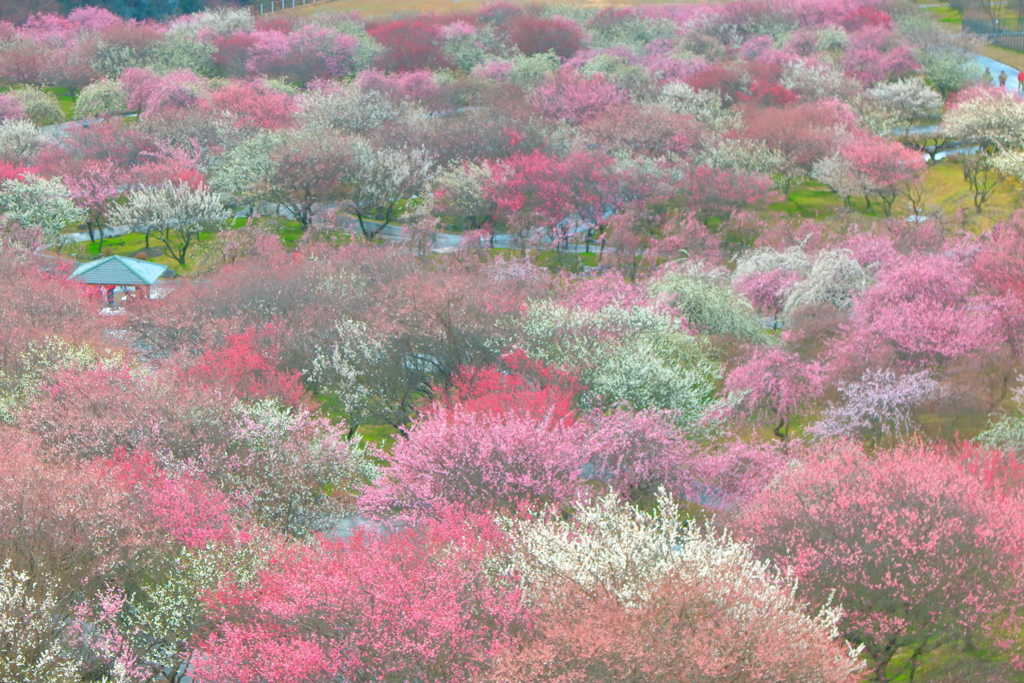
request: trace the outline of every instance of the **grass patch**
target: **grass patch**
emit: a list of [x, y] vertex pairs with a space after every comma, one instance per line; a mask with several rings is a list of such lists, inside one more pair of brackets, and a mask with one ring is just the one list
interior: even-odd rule
[[57, 99], [60, 106], [66, 117], [71, 120], [75, 104], [75, 98], [69, 94], [66, 88], [50, 87], [45, 87], [45, 91], [54, 95]]
[[[145, 250], [145, 236], [139, 233], [129, 233], [123, 236], [104, 238], [101, 253], [99, 242], [82, 242], [72, 245], [65, 246], [64, 253], [75, 254], [90, 259], [97, 258], [108, 255], [117, 255], [136, 258], [140, 251]], [[186, 261], [190, 262], [197, 252], [199, 245], [216, 239], [217, 234], [212, 232], [203, 232], [195, 239], [190, 247]], [[189, 271], [189, 266], [182, 267], [177, 261], [165, 254], [144, 259], [169, 266], [177, 272], [185, 272]], [[150, 246], [158, 249], [161, 245], [155, 238], [150, 237]]]
[[388, 451], [396, 439], [399, 432], [396, 428], [390, 425], [362, 425], [356, 429], [356, 433], [366, 442], [374, 444], [383, 450]]
[[303, 235], [303, 231], [298, 221], [285, 221], [281, 227], [277, 228], [276, 232], [280, 238], [282, 246], [292, 249], [296, 247]]
[[978, 230], [988, 229], [1020, 207], [1020, 199], [1016, 188], [1008, 181], [1004, 180], [997, 185], [989, 201], [984, 205], [983, 211], [980, 215], [975, 211], [971, 193], [958, 162], [948, 160], [944, 160], [929, 167], [925, 175], [925, 203], [928, 212], [940, 211], [944, 214], [951, 215], [959, 208], [963, 208], [968, 227]]
[[941, 23], [947, 24], [959, 30], [962, 24], [962, 12], [948, 5], [943, 5], [935, 7], [928, 7], [927, 10], [930, 13]]
[[826, 185], [812, 181], [808, 181], [792, 188], [784, 201], [769, 205], [768, 209], [773, 212], [784, 212], [788, 214], [805, 218], [822, 218], [832, 215], [843, 206], [842, 199]]
[[599, 254], [595, 253], [586, 254], [586, 253], [561, 252], [550, 250], [546, 250], [538, 253], [536, 261], [537, 266], [545, 267], [554, 272], [562, 271], [581, 272], [584, 266], [597, 266]]
[[[1002, 62], [1020, 71], [1024, 71], [1024, 53], [993, 45], [984, 45], [978, 51], [984, 56]], [[1012, 87], [1009, 83], [1007, 87]]]
[[916, 683], [947, 683], [975, 681], [999, 681], [1003, 683], [1021, 683], [1024, 679], [1024, 672], [1015, 669], [1007, 660], [1006, 656], [995, 651], [987, 652], [984, 648], [969, 652], [959, 645], [952, 644], [941, 647], [921, 657], [917, 669], [912, 678], [908, 667], [904, 666], [908, 656], [902, 655], [895, 658], [889, 669], [892, 683], [908, 683], [912, 680]]

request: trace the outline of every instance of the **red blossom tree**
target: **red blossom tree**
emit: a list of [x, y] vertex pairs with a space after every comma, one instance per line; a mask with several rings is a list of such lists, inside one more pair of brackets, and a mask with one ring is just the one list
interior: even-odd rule
[[294, 100], [289, 94], [258, 83], [243, 81], [234, 81], [226, 86], [215, 91], [211, 96], [211, 103], [215, 109], [228, 112], [235, 117], [235, 125], [240, 128], [273, 130], [290, 126], [296, 108]]
[[453, 380], [453, 390], [448, 405], [459, 404], [468, 411], [499, 414], [514, 413], [539, 419], [549, 418], [559, 422], [571, 422], [575, 416], [574, 405], [581, 388], [576, 378], [572, 375], [530, 358], [521, 350], [517, 349], [501, 357], [502, 365], [478, 368], [472, 367], [461, 368]]
[[197, 360], [185, 369], [183, 380], [200, 382], [240, 398], [251, 401], [274, 398], [286, 405], [298, 407], [308, 405], [308, 400], [298, 372], [283, 372], [278, 369], [280, 349], [277, 341], [282, 333], [275, 325], [269, 325], [261, 329], [250, 328], [239, 334], [228, 335], [222, 347], [205, 351]]
[[440, 23], [437, 18], [425, 17], [417, 17], [412, 19], [400, 19], [384, 24], [371, 23], [367, 28], [369, 35], [382, 44], [387, 50], [378, 57], [376, 65], [386, 71], [411, 71], [426, 69], [455, 68], [443, 50], [443, 41], [439, 33]]

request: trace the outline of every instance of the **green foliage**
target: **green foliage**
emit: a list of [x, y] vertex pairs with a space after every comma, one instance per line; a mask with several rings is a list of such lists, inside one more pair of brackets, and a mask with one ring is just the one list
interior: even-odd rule
[[147, 66], [158, 73], [166, 73], [178, 70], [189, 70], [201, 76], [212, 77], [218, 73], [213, 57], [217, 50], [213, 44], [196, 40], [185, 35], [170, 35], [158, 43], [147, 56]]
[[127, 111], [127, 98], [123, 86], [118, 82], [104, 78], [85, 87], [79, 95], [74, 111], [75, 119], [85, 119], [99, 117], [111, 114], [119, 114]]
[[533, 88], [543, 82], [547, 74], [554, 72], [561, 65], [561, 61], [552, 51], [528, 56], [520, 56], [516, 58], [508, 75], [509, 81], [524, 88]]
[[60, 123], [66, 120], [66, 115], [56, 96], [37, 87], [24, 87], [13, 92], [22, 105], [26, 114], [31, 121], [37, 125], [42, 126]]
[[531, 356], [549, 364], [577, 372], [588, 388], [583, 397], [584, 404], [610, 406], [624, 401], [636, 409], [661, 408], [678, 411], [678, 423], [690, 426], [712, 401], [721, 368], [709, 358], [705, 340], [682, 331], [679, 320], [667, 314], [643, 307], [606, 306], [597, 312], [545, 302], [532, 304], [521, 323], [519, 334], [513, 341]]
[[712, 335], [732, 335], [743, 341], [754, 343], [766, 343], [770, 338], [759, 316], [747, 300], [732, 291], [723, 272], [703, 270], [699, 263], [677, 270], [670, 270], [651, 283], [650, 290], [652, 295], [663, 298], [698, 329]]

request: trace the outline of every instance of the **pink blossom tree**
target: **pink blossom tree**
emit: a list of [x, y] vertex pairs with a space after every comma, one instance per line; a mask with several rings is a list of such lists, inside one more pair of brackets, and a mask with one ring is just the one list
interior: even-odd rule
[[925, 162], [921, 155], [898, 142], [875, 137], [856, 137], [841, 145], [840, 155], [850, 166], [854, 173], [864, 178], [866, 194], [872, 194], [878, 197], [886, 216], [891, 216], [894, 201], [904, 189], [918, 177], [925, 168]]
[[235, 127], [253, 130], [265, 129], [274, 130], [291, 126], [292, 117], [296, 109], [294, 98], [287, 93], [273, 89], [258, 82], [233, 81], [227, 85], [213, 92], [210, 99], [213, 107], [218, 110], [228, 112], [234, 119]]
[[288, 33], [276, 30], [257, 31], [250, 35], [253, 39], [246, 65], [250, 73], [272, 77], [285, 78], [300, 84], [304, 84], [316, 78], [347, 76], [353, 68], [358, 39], [322, 25], [312, 23]]
[[520, 638], [530, 622], [516, 589], [506, 581], [493, 580], [486, 571], [487, 564], [505, 544], [504, 536], [487, 518], [449, 514], [442, 520], [384, 534], [362, 529], [349, 539], [318, 542], [308, 547], [284, 547], [251, 582], [229, 581], [206, 598], [213, 616], [211, 634], [201, 641], [194, 669], [199, 679], [211, 683], [259, 679], [268, 683], [331, 679], [397, 681], [414, 679], [435, 682], [467, 683], [488, 668], [490, 661]]
[[456, 503], [484, 510], [514, 510], [521, 504], [566, 504], [586, 492], [585, 481], [611, 489], [624, 496], [644, 497], [661, 485], [681, 494], [687, 489], [687, 464], [693, 458], [695, 449], [665, 416], [655, 411], [634, 413], [620, 410], [607, 416], [595, 414], [573, 422], [555, 420], [552, 414], [539, 418], [508, 412], [472, 412], [456, 404], [452, 408], [434, 409], [410, 428], [407, 436], [392, 447], [389, 467], [380, 469], [380, 477], [359, 501], [363, 509], [379, 517], [393, 511], [412, 518]]
[[579, 124], [594, 118], [610, 108], [626, 103], [629, 97], [598, 73], [587, 78], [565, 69], [556, 72], [537, 88], [531, 96], [531, 101], [544, 115], [554, 119], [564, 120], [572, 124]]
[[879, 273], [876, 283], [856, 298], [851, 316], [852, 322], [851, 333], [833, 344], [833, 358], [849, 361], [886, 358], [907, 370], [933, 366], [998, 348], [1006, 340], [1006, 323], [995, 300], [980, 294], [973, 274], [965, 264], [947, 255], [914, 256], [901, 259]]
[[782, 473], [779, 480], [744, 507], [737, 530], [764, 556], [773, 558], [798, 581], [804, 596], [814, 604], [827, 604], [832, 598], [844, 611], [841, 628], [847, 640], [863, 646], [873, 665], [875, 681], [887, 681], [905, 671], [913, 672], [923, 654], [943, 645], [989, 634], [997, 618], [1010, 615], [1021, 603], [1019, 577], [1024, 559], [1024, 511], [1018, 498], [987, 491], [982, 482], [940, 448], [918, 445], [881, 453], [870, 459], [853, 443], [841, 442], [807, 455], [803, 463]]
[[87, 211], [86, 227], [89, 233], [90, 241], [95, 242], [97, 232], [99, 236], [99, 248], [102, 252], [103, 236], [103, 226], [112, 203], [123, 194], [124, 189], [123, 178], [115, 163], [111, 159], [105, 162], [89, 161], [74, 169], [68, 169], [62, 176], [72, 198], [78, 206]]
[[756, 347], [748, 359], [729, 373], [725, 383], [726, 389], [737, 397], [736, 409], [748, 415], [767, 415], [775, 424], [772, 432], [783, 441], [789, 437], [789, 423], [793, 415], [808, 401], [820, 395], [824, 388], [826, 373], [817, 362], [805, 363], [796, 354], [777, 348]]

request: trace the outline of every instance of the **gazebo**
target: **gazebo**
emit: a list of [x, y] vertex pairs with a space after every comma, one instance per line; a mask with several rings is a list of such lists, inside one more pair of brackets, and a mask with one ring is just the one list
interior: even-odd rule
[[114, 289], [118, 287], [134, 287], [137, 292], [145, 298], [149, 298], [151, 287], [169, 268], [160, 264], [118, 255], [114, 255], [85, 263], [77, 267], [70, 277], [74, 281], [85, 284], [98, 286], [107, 301], [111, 301]]

